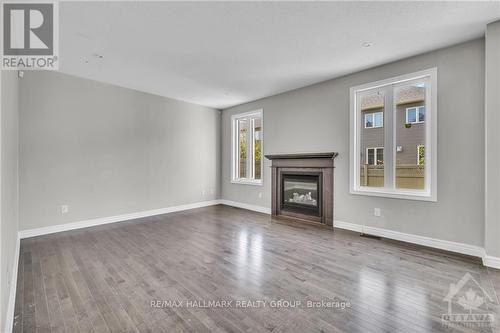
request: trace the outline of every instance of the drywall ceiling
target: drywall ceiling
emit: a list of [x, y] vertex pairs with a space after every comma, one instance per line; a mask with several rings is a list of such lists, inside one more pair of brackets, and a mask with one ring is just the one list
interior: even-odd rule
[[[500, 2], [413, 2], [154, 2], [60, 2], [60, 68], [62, 72], [216, 108], [224, 108], [301, 87], [356, 71], [482, 36], [488, 22], [500, 19]], [[372, 43], [372, 47], [363, 47], [366, 42]]]

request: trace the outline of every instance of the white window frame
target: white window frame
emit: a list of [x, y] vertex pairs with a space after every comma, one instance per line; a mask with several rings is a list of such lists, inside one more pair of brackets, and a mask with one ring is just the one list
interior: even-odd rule
[[[350, 147], [350, 194], [374, 196], [401, 199], [427, 201], [437, 201], [437, 95], [437, 67], [425, 70], [353, 87], [350, 90], [350, 126], [351, 130]], [[425, 102], [426, 111], [425, 132], [425, 186], [423, 190], [417, 189], [402, 189], [396, 188], [395, 170], [396, 152], [396, 106], [393, 100], [393, 88], [407, 84], [412, 81], [426, 79]], [[362, 115], [359, 106], [358, 94], [369, 91], [375, 89], [385, 89], [385, 128], [384, 173], [385, 187], [373, 187], [361, 186], [360, 181], [360, 148], [362, 125], [361, 119]]]
[[[384, 122], [384, 116], [382, 110], [381, 112], [365, 113], [364, 116], [364, 128], [367, 129], [379, 128], [383, 128]], [[375, 115], [377, 114], [381, 114], [382, 119], [382, 123], [380, 126], [376, 126], [375, 123]], [[374, 126], [368, 127], [366, 124], [366, 119], [368, 115], [371, 115], [372, 117], [372, 125]]]
[[[264, 174], [263, 164], [264, 140], [264, 132], [263, 109], [237, 114], [231, 116], [231, 182], [237, 184], [257, 185], [262, 187]], [[247, 134], [247, 143], [252, 143], [247, 145], [247, 159], [246, 163], [247, 167], [247, 176], [249, 172], [251, 177], [239, 178], [239, 132], [237, 127], [237, 121], [242, 119], [247, 119], [249, 124], [249, 130]], [[255, 147], [254, 136], [254, 123], [252, 119], [259, 117], [261, 121], [261, 150], [262, 154], [261, 161], [261, 179], [255, 179], [254, 154]]]
[[[417, 124], [424, 123], [425, 121], [426, 113], [424, 113], [424, 121], [420, 121], [419, 119], [421, 118], [419, 116], [420, 112], [420, 108], [425, 107], [424, 105], [419, 105], [421, 106], [415, 106], [406, 108], [406, 124]], [[409, 122], [408, 119], [408, 113], [410, 109], [416, 109], [416, 121], [414, 122]]]
[[[419, 163], [420, 159], [419, 160], [420, 155], [419, 153], [420, 147], [423, 147], [424, 149], [424, 156], [425, 154], [425, 145], [423, 144], [419, 144], [421, 145], [417, 145], [417, 165], [419, 166], [423, 165]], [[424, 159], [425, 161], [425, 156]]]
[[[378, 162], [377, 158], [378, 154], [377, 155], [378, 150], [384, 149], [384, 147], [368, 147], [365, 152], [366, 154], [366, 158], [365, 158], [367, 163], [365, 164], [370, 165], [384, 165], [382, 164], [378, 164]], [[368, 150], [371, 150], [369, 149], [374, 149], [374, 160], [375, 164], [369, 164], [368, 161]], [[385, 161], [385, 156], [384, 159]]]

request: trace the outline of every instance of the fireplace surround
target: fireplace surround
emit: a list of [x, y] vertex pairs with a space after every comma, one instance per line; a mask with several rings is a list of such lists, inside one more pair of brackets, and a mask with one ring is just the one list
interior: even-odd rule
[[266, 155], [265, 157], [271, 160], [272, 180], [272, 207], [271, 211], [273, 216], [281, 216], [319, 223], [331, 226], [333, 225], [333, 180], [334, 160], [337, 155], [334, 151], [326, 153], [284, 154], [278, 154]]

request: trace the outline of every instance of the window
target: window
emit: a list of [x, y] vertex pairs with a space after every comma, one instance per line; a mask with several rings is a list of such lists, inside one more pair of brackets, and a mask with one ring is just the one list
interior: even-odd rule
[[258, 185], [262, 185], [263, 155], [263, 127], [262, 110], [259, 110], [232, 116], [232, 182], [245, 184]]
[[366, 151], [366, 156], [367, 156], [366, 160], [366, 164], [371, 165], [383, 165], [384, 163], [384, 158], [383, 154], [384, 148], [380, 147], [376, 148], [367, 148]]
[[425, 164], [425, 146], [423, 145], [418, 145], [417, 148], [417, 165], [422, 166], [426, 165]]
[[[350, 185], [352, 194], [371, 195], [405, 199], [437, 201], [437, 181], [436, 177], [437, 163], [437, 68], [414, 73], [351, 88], [350, 94], [351, 102], [351, 112]], [[371, 128], [380, 128], [376, 132]], [[416, 127], [411, 124], [422, 124]]]
[[383, 127], [383, 112], [377, 112], [375, 113], [369, 113], [365, 114], [365, 128], [378, 128]]
[[425, 106], [419, 106], [417, 107], [412, 107], [406, 108], [406, 123], [409, 124], [414, 124], [421, 123], [425, 122]]

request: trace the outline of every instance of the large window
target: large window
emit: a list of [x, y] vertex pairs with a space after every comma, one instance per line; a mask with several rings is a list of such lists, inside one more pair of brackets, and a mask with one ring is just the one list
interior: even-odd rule
[[390, 79], [367, 84], [351, 88], [351, 193], [398, 198], [437, 201], [436, 183], [437, 159], [436, 149], [437, 145], [437, 68]]
[[245, 184], [258, 185], [262, 185], [263, 155], [263, 125], [262, 110], [258, 110], [242, 114], [232, 115], [232, 182]]

